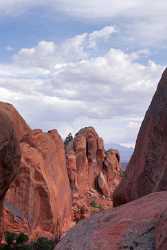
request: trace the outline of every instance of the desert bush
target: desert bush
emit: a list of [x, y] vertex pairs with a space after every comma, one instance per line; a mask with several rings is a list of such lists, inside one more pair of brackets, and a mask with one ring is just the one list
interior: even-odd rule
[[28, 237], [27, 235], [23, 233], [17, 234], [9, 232], [5, 232], [5, 243], [0, 246], [0, 250], [53, 250], [55, 243], [55, 241], [42, 237], [36, 240], [37, 241], [30, 242]]
[[100, 209], [104, 208], [99, 204], [98, 205], [94, 199], [91, 203], [90, 202], [91, 207], [99, 209]]
[[34, 242], [33, 246], [33, 250], [47, 250], [45, 249], [49, 250], [52, 250], [54, 247], [54, 241], [48, 239], [43, 237], [39, 238], [36, 242]]

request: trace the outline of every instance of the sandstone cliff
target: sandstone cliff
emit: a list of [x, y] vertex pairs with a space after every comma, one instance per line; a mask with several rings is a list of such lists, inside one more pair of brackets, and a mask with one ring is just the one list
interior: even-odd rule
[[24, 136], [24, 135], [28, 134], [31, 130], [30, 128], [18, 112], [13, 105], [12, 105], [8, 103], [0, 102], [0, 110], [7, 115], [10, 119], [13, 125], [13, 127], [15, 131], [17, 138], [20, 141]]
[[112, 206], [112, 194], [121, 179], [120, 174], [119, 155], [117, 151], [111, 150], [105, 152], [102, 137], [101, 139], [93, 128], [85, 128], [80, 130], [76, 135], [74, 139], [67, 140], [64, 148], [64, 143], [57, 131], [58, 130], [52, 130], [46, 133], [39, 129], [32, 130], [12, 105], [0, 102], [0, 106], [4, 113], [8, 115], [11, 119], [12, 127], [16, 132], [16, 139], [18, 140], [21, 151], [21, 161], [19, 173], [17, 177], [10, 187], [6, 195], [4, 203], [5, 208], [3, 217], [4, 223], [4, 231], [20, 232], [24, 232], [28, 234], [30, 238], [36, 238], [41, 236], [45, 236], [49, 238], [59, 237], [70, 228], [73, 224], [95, 212]]
[[[10, 161], [4, 171], [0, 171], [3, 189], [1, 197], [3, 198], [5, 193], [9, 186], [9, 184], [16, 174], [15, 151], [15, 139], [12, 133], [15, 128], [17, 141], [20, 141], [21, 155], [21, 164], [18, 175], [14, 182], [13, 182], [6, 195], [4, 204], [5, 208], [4, 213], [4, 231], [26, 232], [30, 237], [35, 238], [42, 236], [53, 237], [58, 236], [70, 226], [71, 222], [71, 191], [69, 183], [65, 160], [64, 145], [63, 141], [57, 131], [55, 130], [45, 133], [40, 130], [31, 130], [30, 128], [12, 105], [0, 102], [0, 111], [2, 110], [5, 115], [0, 119], [1, 142], [1, 155], [5, 156], [6, 150], [9, 155], [7, 160]], [[10, 117], [12, 126], [5, 119], [6, 115]], [[3, 164], [1, 168], [5, 168]]]
[[23, 232], [25, 228], [24, 224], [27, 224], [26, 232], [33, 238], [41, 236], [53, 237], [53, 235], [57, 236], [61, 235], [63, 231], [70, 227], [71, 219], [71, 193], [65, 162], [64, 145], [62, 140], [56, 130], [44, 133], [40, 130], [34, 130], [21, 141], [21, 151], [22, 155], [20, 172], [17, 178], [8, 191], [5, 199], [7, 204], [11, 204], [15, 208], [21, 212], [20, 216], [14, 214], [12, 219], [9, 217], [5, 225], [5, 230], [11, 230], [20, 231], [23, 224]]
[[163, 74], [157, 89], [150, 106], [146, 114], [143, 122], [139, 132], [134, 153], [127, 168], [125, 176], [122, 181], [120, 185], [117, 189], [114, 195], [114, 201], [115, 205], [119, 205], [138, 198], [152, 192], [167, 190], [167, 156], [166, 152], [167, 144], [167, 82], [167, 68]]

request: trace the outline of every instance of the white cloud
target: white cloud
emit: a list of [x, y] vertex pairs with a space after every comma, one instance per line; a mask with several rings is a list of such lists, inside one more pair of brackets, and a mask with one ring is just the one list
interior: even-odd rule
[[[110, 27], [104, 27], [102, 30], [91, 33], [86, 33], [79, 35], [67, 40], [62, 44], [57, 44], [51, 41], [41, 41], [36, 47], [28, 49], [26, 48], [22, 49], [14, 56], [14, 60], [12, 64], [0, 65], [0, 98], [5, 101], [12, 102], [24, 116], [29, 123], [34, 127], [41, 127], [45, 129], [57, 127], [64, 136], [68, 131], [76, 132], [80, 127], [92, 125], [96, 127], [98, 131], [104, 138], [107, 143], [111, 141], [123, 144], [134, 144], [139, 125], [152, 97], [161, 74], [163, 67], [149, 60], [143, 65], [140, 61], [141, 57], [148, 51], [139, 51], [131, 53], [126, 53], [121, 50], [110, 48], [107, 52], [103, 53], [99, 49], [99, 38], [102, 43], [111, 36], [111, 38], [114, 30], [112, 26]], [[92, 48], [99, 52], [96, 54], [92, 53]], [[93, 42], [93, 46], [89, 46]]]
[[[67, 16], [88, 22], [101, 23], [99, 22], [113, 23], [117, 26], [120, 26], [122, 36], [125, 36], [127, 40], [135, 43], [140, 41], [140, 46], [154, 46], [159, 47], [161, 43], [166, 47], [167, 35], [166, 37], [167, 21], [167, 1], [163, 0], [154, 1], [150, 0], [105, 0], [83, 0], [40, 0], [36, 1], [32, 0], [7, 0], [3, 1], [0, 1], [0, 16], [9, 15], [18, 15], [23, 13], [33, 8], [42, 8], [46, 11], [50, 11], [53, 13], [62, 13]], [[94, 46], [94, 43], [91, 44]]]
[[8, 14], [16, 13], [20, 11], [24, 11], [30, 8], [38, 6], [48, 6], [62, 11], [74, 16], [81, 16], [85, 18], [108, 17], [118, 14], [135, 7], [139, 5], [139, 0], [127, 0], [123, 2], [120, 0], [102, 0], [104, 1], [94, 0], [89, 1], [87, 0], [83, 1], [79, 0], [46, 0], [48, 1], [42, 0], [35, 1], [31, 0], [7, 0], [5, 1], [1, 1], [0, 4], [0, 10]]
[[164, 0], [154, 1], [150, 0], [144, 1], [146, 0], [102, 0], [104, 1], [98, 0], [65, 0], [40, 0], [36, 1], [32, 0], [8, 0], [0, 2], [0, 11], [1, 15], [5, 14], [9, 14], [16, 13], [20, 11], [25, 11], [28, 9], [35, 7], [47, 7], [53, 10], [65, 12], [67, 15], [74, 16], [86, 19], [96, 19], [118, 17], [133, 17], [137, 18], [150, 17], [154, 17], [155, 19], [161, 16], [161, 18], [166, 18], [167, 2]]
[[98, 41], [101, 40], [104, 42], [105, 41], [110, 39], [112, 34], [117, 31], [115, 29], [113, 26], [107, 26], [105, 27], [99, 31], [95, 31], [88, 35], [88, 46], [89, 48], [93, 48], [96, 47]]
[[95, 31], [91, 33], [84, 33], [73, 37], [68, 39], [61, 44], [57, 44], [51, 41], [40, 41], [36, 47], [27, 49], [26, 47], [22, 49], [16, 54], [14, 58], [17, 63], [27, 65], [31, 65], [43, 67], [48, 67], [59, 66], [56, 64], [61, 64], [69, 62], [74, 62], [87, 59], [90, 55], [90, 50], [96, 49], [99, 43], [104, 43], [110, 39], [115, 31], [115, 28], [112, 26], [107, 26], [102, 29]]

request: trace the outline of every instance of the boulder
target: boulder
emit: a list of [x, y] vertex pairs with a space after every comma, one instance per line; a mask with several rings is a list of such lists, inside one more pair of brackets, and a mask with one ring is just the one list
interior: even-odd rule
[[119, 250], [123, 249], [136, 250], [167, 250], [167, 244], [166, 224], [167, 216], [167, 192], [154, 193], [117, 208], [106, 210], [78, 223], [75, 227], [68, 232], [56, 246], [54, 250], [99, 250], [103, 249], [108, 250]]

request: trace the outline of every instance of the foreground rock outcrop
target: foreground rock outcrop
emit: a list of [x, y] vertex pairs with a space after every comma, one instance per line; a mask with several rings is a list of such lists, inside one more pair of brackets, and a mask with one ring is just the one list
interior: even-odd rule
[[14, 130], [14, 125], [10, 116], [11, 115], [6, 112], [5, 113], [3, 106], [0, 105], [0, 240], [1, 240], [3, 229], [2, 215], [3, 209], [3, 203], [5, 195], [10, 185], [15, 178], [18, 173], [20, 164], [20, 158], [21, 158], [19, 142], [18, 142], [15, 129]]
[[[23, 138], [21, 144], [21, 150], [22, 156], [21, 163], [21, 167], [19, 175], [8, 191], [6, 197], [6, 207], [9, 212], [13, 210], [13, 216], [7, 219], [5, 225], [5, 231], [26, 231], [33, 238], [41, 236], [53, 237], [53, 235], [59, 237], [63, 232], [69, 228], [71, 221], [71, 192], [66, 167], [65, 162], [64, 145], [62, 140], [57, 131], [55, 130], [44, 133], [40, 130], [35, 130]], [[15, 213], [15, 211], [20, 211], [20, 213]]]
[[143, 196], [152, 192], [167, 190], [167, 156], [166, 152], [167, 144], [167, 68], [163, 74], [158, 86], [157, 90], [154, 96], [150, 106], [146, 114], [143, 122], [139, 132], [134, 153], [131, 159], [126, 171], [125, 176], [116, 191], [114, 195], [114, 202], [115, 206], [131, 201]]
[[123, 249], [136, 250], [167, 250], [167, 236], [166, 232], [167, 226], [167, 192], [160, 192], [158, 193], [154, 193], [132, 202], [117, 208], [107, 210], [107, 211], [99, 213], [79, 223], [76, 227], [69, 231], [66, 235], [55, 248], [55, 250], [99, 250], [103, 249], [108, 250], [119, 250]]
[[[4, 231], [25, 232], [32, 238], [36, 238], [40, 236], [54, 237], [59, 236], [70, 227], [71, 223], [72, 210], [71, 203], [71, 191], [66, 167], [64, 147], [64, 143], [57, 131], [53, 130], [46, 133], [42, 132], [42, 130], [31, 130], [24, 120], [12, 105], [0, 102], [0, 107], [0, 154], [1, 194], [0, 199], [4, 199], [4, 194], [6, 193], [4, 204]], [[18, 175], [10, 187], [9, 185], [16, 175], [16, 170]], [[18, 173], [18, 168], [21, 152], [21, 162], [19, 171]], [[11, 122], [10, 123], [6, 117], [10, 117]], [[13, 133], [15, 129], [16, 134]]]
[[78, 221], [80, 219], [90, 216], [91, 212], [91, 207], [98, 208], [99, 205], [102, 208], [112, 207], [112, 194], [116, 187], [119, 183], [121, 179], [120, 157], [118, 152], [114, 150], [105, 151], [104, 146], [103, 139], [99, 137], [99, 136], [93, 127], [87, 127], [80, 130], [73, 139], [71, 134], [66, 138], [65, 142], [65, 146], [67, 166], [70, 183], [73, 197], [74, 220]]

